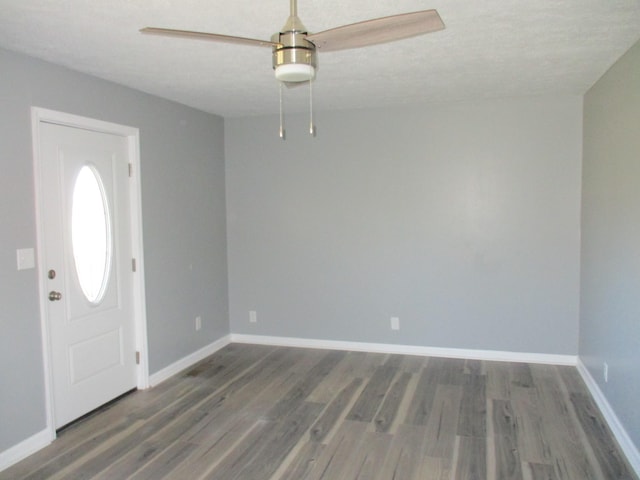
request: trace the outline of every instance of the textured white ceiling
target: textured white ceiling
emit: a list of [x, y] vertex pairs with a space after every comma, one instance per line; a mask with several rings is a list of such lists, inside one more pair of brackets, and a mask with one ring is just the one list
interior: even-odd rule
[[[318, 77], [314, 85], [314, 110], [389, 106], [495, 97], [561, 93], [583, 94], [640, 36], [640, 0], [393, 0], [299, 0], [298, 14], [311, 32], [387, 15], [436, 8], [447, 26], [444, 31], [388, 44], [345, 51], [320, 53]], [[271, 66], [270, 49], [143, 35], [137, 31], [146, 26], [194, 30], [264, 39], [280, 29], [288, 16], [289, 0], [0, 0], [0, 47], [21, 52], [226, 117], [274, 113], [278, 111], [278, 89]], [[287, 111], [305, 111], [308, 103], [308, 89], [301, 87], [284, 92]]]

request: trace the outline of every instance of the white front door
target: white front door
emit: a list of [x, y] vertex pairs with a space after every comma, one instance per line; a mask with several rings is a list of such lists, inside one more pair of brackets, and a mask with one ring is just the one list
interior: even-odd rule
[[40, 126], [40, 218], [43, 237], [41, 259], [43, 266], [47, 324], [50, 338], [50, 366], [52, 374], [53, 411], [55, 428], [59, 428], [135, 387], [137, 383], [133, 289], [132, 249], [128, 150], [127, 137], [68, 126], [42, 122]]

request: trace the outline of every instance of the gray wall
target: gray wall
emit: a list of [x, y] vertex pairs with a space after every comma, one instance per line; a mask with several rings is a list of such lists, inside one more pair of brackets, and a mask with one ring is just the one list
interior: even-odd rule
[[[278, 116], [225, 120], [230, 315], [232, 332], [349, 341], [558, 354], [578, 354], [580, 177], [582, 120], [581, 96], [552, 96], [535, 98], [509, 99], [416, 108], [325, 113], [317, 115], [318, 135], [314, 140], [307, 134], [308, 122], [306, 116], [287, 116], [287, 142], [278, 139]], [[390, 316], [400, 317], [401, 330], [390, 331]], [[249, 310], [257, 311], [258, 323], [249, 324]]]
[[[16, 271], [16, 248], [35, 247], [36, 237], [30, 107], [37, 106], [137, 127], [141, 133], [143, 218], [150, 367], [152, 373], [229, 333], [227, 295], [224, 169], [224, 122], [220, 118], [46, 63], [0, 49], [0, 219], [0, 305], [0, 452], [45, 428], [44, 395], [39, 312], [39, 297], [36, 270]], [[193, 323], [196, 315], [202, 315], [203, 329], [196, 334]]]
[[[623, 56], [586, 94], [584, 104], [584, 148], [582, 238], [581, 311], [579, 348], [580, 356], [625, 427], [636, 445], [640, 447], [640, 413], [638, 409], [640, 394], [640, 156], [640, 42]], [[603, 376], [603, 362], [609, 364], [609, 381], [605, 384]]]

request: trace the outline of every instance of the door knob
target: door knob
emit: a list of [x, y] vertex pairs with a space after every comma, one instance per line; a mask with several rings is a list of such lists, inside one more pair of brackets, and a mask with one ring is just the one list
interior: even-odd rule
[[57, 301], [61, 300], [62, 296], [61, 292], [51, 291], [48, 296], [49, 300], [52, 301]]

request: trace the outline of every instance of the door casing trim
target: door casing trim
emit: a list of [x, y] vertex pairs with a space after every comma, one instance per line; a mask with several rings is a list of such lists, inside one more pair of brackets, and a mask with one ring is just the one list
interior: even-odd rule
[[31, 107], [31, 113], [36, 225], [36, 234], [37, 238], [39, 299], [45, 394], [46, 428], [52, 441], [56, 438], [54, 415], [53, 382], [51, 354], [51, 338], [48, 324], [46, 272], [46, 266], [42, 260], [45, 242], [44, 233], [44, 207], [41, 193], [44, 182], [42, 176], [40, 144], [40, 127], [43, 122], [121, 136], [126, 139], [129, 158], [133, 172], [130, 182], [131, 243], [133, 256], [136, 260], [136, 272], [132, 280], [135, 341], [136, 349], [140, 354], [140, 363], [136, 367], [136, 386], [140, 389], [149, 388], [148, 344], [147, 340], [143, 245], [139, 128], [132, 127], [38, 107]]

